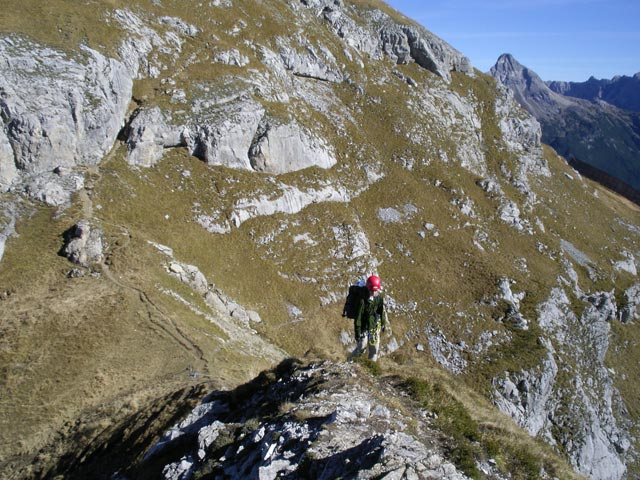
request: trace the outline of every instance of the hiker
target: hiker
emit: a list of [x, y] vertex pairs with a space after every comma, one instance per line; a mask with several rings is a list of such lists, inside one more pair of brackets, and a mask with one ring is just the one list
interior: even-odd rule
[[381, 287], [381, 280], [377, 275], [371, 275], [366, 282], [366, 286], [365, 295], [361, 296], [358, 302], [354, 320], [355, 334], [357, 345], [350, 357], [352, 358], [360, 355], [365, 351], [368, 341], [369, 351], [368, 358], [373, 361], [377, 361], [380, 343], [380, 332], [386, 330], [388, 324]]

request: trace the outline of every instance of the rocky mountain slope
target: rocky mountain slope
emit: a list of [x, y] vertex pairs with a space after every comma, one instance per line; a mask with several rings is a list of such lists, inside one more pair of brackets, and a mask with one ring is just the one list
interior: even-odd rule
[[615, 77], [611, 79], [597, 79], [593, 77], [584, 82], [575, 82], [549, 81], [545, 82], [552, 90], [563, 95], [578, 98], [589, 100], [602, 100], [619, 108], [636, 112], [640, 112], [640, 71], [631, 77], [624, 75]]
[[[501, 56], [491, 70], [491, 75], [499, 81], [513, 90], [518, 102], [538, 119], [542, 127], [543, 141], [551, 146], [560, 154], [569, 159], [575, 158], [611, 175], [638, 191], [640, 187], [640, 117], [637, 112], [624, 110], [615, 106], [614, 102], [609, 103], [604, 96], [577, 94], [566, 96], [561, 93], [569, 90], [557, 84], [555, 88], [549, 86], [534, 72], [518, 63], [512, 56], [506, 54]], [[582, 91], [577, 85], [573, 91]]]
[[[540, 124], [520, 107], [510, 90], [471, 68], [468, 59], [437, 37], [378, 1], [288, 0], [184, 2], [158, 0], [86, 2], [10, 0], [0, 21], [0, 186], [0, 379], [0, 473], [10, 479], [60, 474], [72, 479], [116, 461], [124, 478], [137, 478], [148, 468], [169, 478], [238, 476], [238, 467], [260, 478], [332, 472], [359, 452], [363, 463], [344, 467], [344, 475], [423, 478], [433, 473], [480, 478], [631, 478], [638, 473], [638, 361], [640, 284], [637, 278], [640, 229], [638, 208], [581, 176], [541, 140]], [[343, 363], [355, 344], [351, 324], [340, 316], [347, 285], [374, 271], [382, 276], [393, 332], [385, 339], [378, 369]], [[306, 356], [333, 362], [284, 367], [283, 358]], [[348, 392], [360, 406], [342, 400]]]

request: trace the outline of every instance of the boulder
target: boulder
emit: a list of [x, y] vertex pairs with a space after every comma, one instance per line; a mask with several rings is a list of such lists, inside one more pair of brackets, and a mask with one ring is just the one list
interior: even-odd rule
[[201, 295], [205, 295], [209, 290], [207, 279], [196, 266], [174, 261], [173, 261], [168, 264], [168, 270], [170, 274], [174, 276], [183, 283], [187, 285]]
[[65, 242], [62, 252], [71, 262], [81, 266], [87, 267], [91, 264], [100, 263], [103, 258], [103, 244], [102, 231], [98, 228], [92, 227], [87, 220], [82, 220], [75, 225], [64, 234]]

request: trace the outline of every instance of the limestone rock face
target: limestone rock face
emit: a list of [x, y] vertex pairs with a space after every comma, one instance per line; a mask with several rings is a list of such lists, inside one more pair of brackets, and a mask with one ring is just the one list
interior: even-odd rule
[[320, 138], [312, 138], [303, 131], [301, 127], [295, 124], [281, 125], [273, 125], [263, 122], [259, 127], [248, 154], [254, 170], [275, 174], [280, 174], [303, 169], [313, 165], [323, 168], [329, 168], [337, 163], [332, 153], [332, 149]]
[[[52, 171], [58, 166], [97, 165], [112, 147], [117, 136], [124, 123], [125, 113], [132, 94], [132, 79], [125, 65], [116, 60], [107, 58], [95, 50], [84, 48], [74, 57], [41, 45], [16, 37], [0, 38], [0, 105], [4, 120], [4, 130], [0, 140], [0, 179], [4, 185], [17, 181], [15, 177]], [[7, 142], [13, 153], [13, 159], [8, 154]]]
[[[202, 119], [201, 123], [194, 125], [185, 132], [186, 143], [191, 153], [211, 165], [219, 165], [247, 170], [251, 169], [248, 153], [252, 143], [254, 135], [264, 114], [264, 109], [256, 103], [248, 102], [224, 106], [219, 110], [215, 111], [215, 116]], [[195, 113], [205, 106], [201, 107], [196, 107]]]
[[[610, 327], [609, 323], [617, 317], [617, 306], [612, 293], [604, 292], [583, 296], [585, 307], [581, 317], [576, 316], [569, 307], [569, 298], [562, 289], [556, 287], [547, 301], [538, 307], [539, 315], [538, 323], [549, 336], [555, 340], [560, 348], [554, 348], [550, 339], [542, 341], [547, 355], [537, 368], [516, 373], [508, 373], [494, 380], [494, 403], [503, 411], [508, 414], [532, 434], [546, 439], [549, 443], [562, 445], [577, 471], [593, 479], [621, 479], [627, 469], [621, 457], [625, 450], [620, 446], [629, 444], [628, 435], [616, 419], [615, 412], [622, 410], [609, 372], [604, 362], [609, 343], [608, 334]], [[574, 380], [571, 391], [559, 385], [558, 375], [561, 370], [568, 370]], [[571, 433], [565, 428], [557, 428], [572, 424]]]
[[471, 64], [468, 59], [460, 54], [447, 44], [423, 28], [410, 26], [399, 26], [395, 24], [391, 24], [381, 30], [380, 35], [383, 51], [391, 58], [400, 64], [407, 63], [414, 61], [422, 67], [437, 74], [447, 81], [450, 81], [450, 71], [457, 71], [468, 73], [472, 72]]
[[180, 130], [169, 126], [162, 111], [157, 107], [140, 110], [133, 118], [128, 128], [127, 137], [127, 141], [128, 151], [127, 160], [130, 164], [140, 166], [149, 167], [161, 160], [165, 148], [181, 146], [184, 142]]
[[458, 71], [471, 74], [473, 70], [469, 60], [446, 43], [421, 26], [402, 25], [395, 22], [385, 13], [379, 10], [374, 10], [369, 14], [370, 26], [366, 27], [359, 26], [348, 15], [348, 8], [340, 2], [322, 1], [303, 1], [302, 3], [322, 13], [324, 18], [329, 21], [339, 37], [343, 38], [346, 44], [373, 58], [380, 58], [383, 53], [397, 63], [402, 64], [413, 62], [430, 71], [440, 76], [446, 81], [450, 81], [450, 71]]

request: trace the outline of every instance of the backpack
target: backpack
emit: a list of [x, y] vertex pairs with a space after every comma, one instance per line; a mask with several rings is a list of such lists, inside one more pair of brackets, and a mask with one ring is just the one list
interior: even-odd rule
[[365, 299], [370, 295], [366, 286], [356, 285], [351, 285], [349, 288], [346, 300], [343, 309], [342, 316], [351, 319], [355, 319], [358, 313], [359, 306], [360, 304], [360, 300]]

